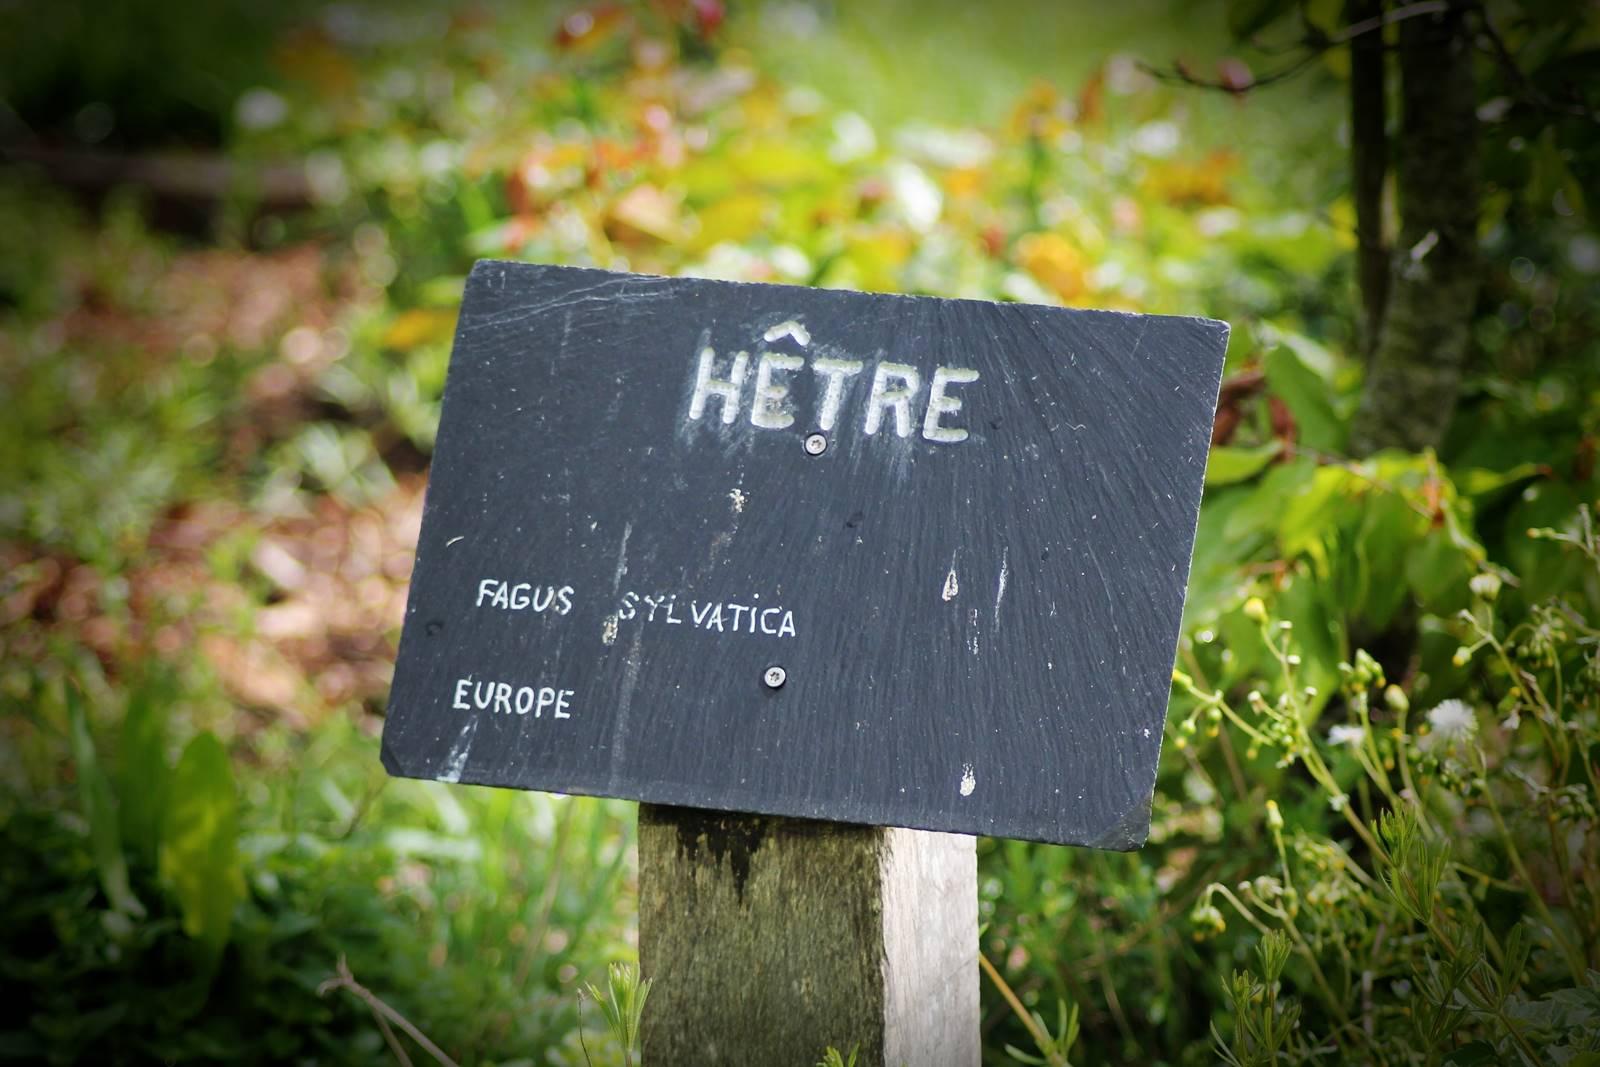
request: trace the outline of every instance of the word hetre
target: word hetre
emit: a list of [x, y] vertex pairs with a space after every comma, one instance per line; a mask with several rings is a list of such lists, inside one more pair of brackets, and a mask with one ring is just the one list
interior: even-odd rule
[[[922, 390], [921, 372], [911, 365], [879, 360], [874, 367], [866, 401], [862, 430], [867, 436], [878, 434], [887, 412], [892, 412], [895, 433], [903, 439], [915, 433], [913, 408]], [[720, 401], [722, 424], [732, 425], [740, 416], [751, 359], [749, 352], [738, 351], [720, 368], [714, 350], [707, 345], [699, 354], [689, 412], [690, 420], [701, 420], [710, 401]], [[748, 419], [757, 428], [782, 430], [794, 424], [796, 414], [788, 399], [791, 389], [783, 377], [806, 366], [805, 357], [764, 351], [757, 362]], [[948, 393], [950, 386], [978, 381], [977, 370], [942, 366], [934, 370], [927, 392], [920, 428], [923, 439], [949, 445], [967, 440], [967, 429], [943, 424], [942, 420], [960, 411], [963, 400]], [[809, 362], [820, 383], [821, 394], [816, 413], [815, 428], [825, 433], [834, 429], [852, 380], [866, 368], [863, 361], [814, 356]]]

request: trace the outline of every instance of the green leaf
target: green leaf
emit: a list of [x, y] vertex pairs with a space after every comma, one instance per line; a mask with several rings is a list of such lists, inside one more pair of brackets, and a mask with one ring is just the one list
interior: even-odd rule
[[130, 694], [123, 726], [118, 779], [121, 833], [130, 850], [154, 865], [159, 843], [162, 811], [170, 774], [165, 752], [166, 734], [165, 727], [168, 687], [158, 684], [165, 679], [158, 677], [147, 680]]
[[1453, 479], [1461, 493], [1476, 497], [1491, 494], [1524, 481], [1540, 476], [1546, 469], [1543, 465], [1531, 462], [1524, 462], [1504, 471], [1476, 468], [1452, 471]]
[[1281, 453], [1281, 444], [1275, 441], [1251, 448], [1230, 446], [1219, 446], [1213, 447], [1208, 458], [1205, 477], [1205, 485], [1219, 487], [1245, 481], [1255, 476], [1276, 458]]
[[91, 848], [101, 886], [114, 909], [142, 918], [145, 908], [131, 890], [115, 801], [110, 784], [99, 765], [81, 692], [70, 681], [65, 687], [66, 701], [70, 723], [71, 743], [81, 804], [89, 827]]
[[1264, 370], [1270, 391], [1287, 406], [1297, 425], [1299, 440], [1308, 446], [1323, 451], [1340, 452], [1344, 445], [1346, 432], [1331, 403], [1329, 382], [1315, 372], [1289, 344], [1282, 344], [1268, 351], [1264, 361]]
[[237, 853], [238, 819], [235, 786], [226, 752], [217, 737], [208, 732], [197, 735], [186, 747], [173, 775], [161, 833], [160, 872], [180, 905], [185, 932], [198, 941], [214, 962], [228, 941], [234, 908], [244, 895], [244, 883]]
[[1339, 467], [1324, 466], [1317, 469], [1299, 493], [1278, 502], [1279, 515], [1277, 532], [1281, 550], [1286, 559], [1292, 559], [1304, 553], [1317, 563], [1318, 571], [1325, 573], [1327, 564], [1326, 539], [1336, 528], [1340, 510], [1353, 490], [1359, 487], [1358, 479]]

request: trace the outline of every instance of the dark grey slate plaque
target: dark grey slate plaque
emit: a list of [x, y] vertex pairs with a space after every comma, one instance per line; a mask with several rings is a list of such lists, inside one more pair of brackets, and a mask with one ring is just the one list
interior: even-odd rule
[[470, 276], [456, 339], [382, 749], [392, 774], [709, 808], [1016, 837], [1127, 850], [1144, 839], [1228, 327], [1205, 320], [632, 275], [485, 261]]

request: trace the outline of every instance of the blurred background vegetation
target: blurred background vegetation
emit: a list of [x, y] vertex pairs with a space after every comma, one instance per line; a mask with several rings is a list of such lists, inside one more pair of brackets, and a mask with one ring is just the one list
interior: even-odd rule
[[[465, 271], [482, 255], [644, 271], [1213, 316], [1234, 324], [1148, 847], [1130, 855], [981, 840], [985, 1056], [989, 1062], [1600, 1064], [1599, 750], [1600, 242], [1594, 226], [1600, 33], [1593, 3], [990, 3], [661, 0], [636, 4], [22, 3], [0, 6], [0, 827], [0, 1058], [37, 1062], [380, 1061], [427, 1054], [363, 989], [461, 1063], [621, 1062], [586, 987], [635, 955], [631, 805], [385, 779], [376, 746], [454, 319]], [[1412, 334], [1377, 315], [1363, 261], [1432, 331], [1417, 365], [1384, 356]], [[1400, 77], [1441, 18], [1462, 45], [1451, 80]], [[1441, 146], [1421, 136], [1442, 114], [1404, 107], [1428, 80], [1457, 124]], [[1455, 261], [1471, 282], [1440, 297], [1429, 270]], [[1361, 68], [1388, 78], [1360, 104]]]

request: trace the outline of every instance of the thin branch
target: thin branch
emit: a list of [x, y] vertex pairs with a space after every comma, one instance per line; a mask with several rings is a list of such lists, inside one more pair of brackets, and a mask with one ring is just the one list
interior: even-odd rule
[[1145, 63], [1140, 64], [1142, 69], [1159, 80], [1238, 95], [1268, 86], [1297, 75], [1323, 54], [1356, 38], [1408, 19], [1447, 11], [1450, 6], [1449, 0], [1420, 0], [1381, 15], [1359, 21], [1329, 35], [1314, 31], [1296, 43], [1296, 47], [1303, 47], [1306, 51], [1292, 63], [1243, 84], [1200, 78], [1192, 74], [1179, 62], [1170, 69], [1161, 69]]
[[1273, 72], [1252, 78], [1247, 84], [1201, 78], [1194, 75], [1179, 61], [1171, 69], [1163, 69], [1141, 62], [1140, 68], [1160, 81], [1191, 87], [1224, 92], [1234, 95], [1240, 95], [1293, 77], [1305, 69], [1325, 51], [1327, 47], [1317, 47], [1309, 50], [1293, 62]]
[[1414, 17], [1431, 14], [1442, 14], [1450, 8], [1449, 0], [1423, 0], [1386, 13], [1356, 22], [1333, 34], [1328, 40], [1331, 45], [1343, 44], [1357, 37]]
[[355, 980], [345, 958], [342, 954], [337, 962], [335, 975], [319, 985], [318, 990], [320, 996], [337, 989], [345, 989], [364, 1001], [373, 1012], [398, 1027], [410, 1037], [443, 1067], [459, 1067], [456, 1063], [413, 1024], [397, 1011]]
[[411, 1059], [404, 1049], [388, 1022], [380, 1012], [373, 1008], [373, 1017], [392, 1052], [402, 1067], [413, 1067]]
[[1477, 17], [1481, 34], [1489, 46], [1487, 50], [1513, 85], [1518, 95], [1526, 102], [1547, 112], [1585, 119], [1600, 125], [1600, 115], [1592, 111], [1580, 102], [1565, 105], [1553, 99], [1537, 87], [1519, 66], [1505, 41], [1493, 23], [1486, 6], [1475, 2], [1470, 9]]

